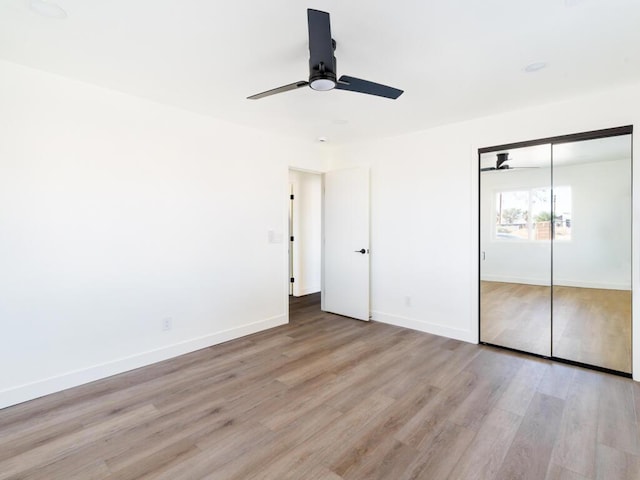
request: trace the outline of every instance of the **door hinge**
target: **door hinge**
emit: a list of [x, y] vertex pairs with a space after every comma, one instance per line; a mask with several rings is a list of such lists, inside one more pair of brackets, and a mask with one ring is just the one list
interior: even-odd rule
[[294, 240], [294, 236], [291, 236], [290, 239], [291, 242], [295, 241]]
[[294, 283], [294, 277], [291, 277], [290, 280], [291, 283]]
[[294, 194], [291, 194], [290, 197], [291, 200], [294, 200]]

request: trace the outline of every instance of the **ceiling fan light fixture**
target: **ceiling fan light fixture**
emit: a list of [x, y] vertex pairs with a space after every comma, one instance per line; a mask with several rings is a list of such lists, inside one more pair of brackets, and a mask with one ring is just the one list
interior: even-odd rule
[[317, 91], [328, 91], [334, 89], [336, 85], [335, 81], [329, 78], [318, 78], [310, 81], [310, 87]]

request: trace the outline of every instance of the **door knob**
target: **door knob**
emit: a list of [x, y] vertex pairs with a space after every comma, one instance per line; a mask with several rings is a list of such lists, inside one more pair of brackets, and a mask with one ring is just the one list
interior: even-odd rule
[[355, 253], [359, 253], [364, 254], [366, 253], [366, 251], [363, 247], [362, 249], [354, 251]]

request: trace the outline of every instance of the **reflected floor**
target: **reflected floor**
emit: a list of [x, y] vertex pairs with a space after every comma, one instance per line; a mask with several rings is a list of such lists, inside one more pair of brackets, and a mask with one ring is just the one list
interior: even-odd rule
[[[627, 291], [553, 286], [554, 317], [553, 356], [624, 372], [631, 373], [631, 292]], [[481, 281], [481, 341], [548, 356], [551, 352], [549, 347], [550, 329], [550, 287], [497, 282]]]
[[497, 282], [481, 281], [481, 341], [508, 347], [545, 356], [551, 355], [549, 338], [551, 334], [550, 317], [550, 297], [551, 287]]

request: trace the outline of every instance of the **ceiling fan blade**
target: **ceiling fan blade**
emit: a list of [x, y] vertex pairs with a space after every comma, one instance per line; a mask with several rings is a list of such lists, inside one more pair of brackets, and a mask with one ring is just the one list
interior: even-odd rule
[[308, 23], [309, 41], [310, 59], [309, 61], [311, 70], [319, 70], [319, 65], [323, 64], [325, 70], [335, 74], [334, 55], [334, 50], [330, 25], [330, 17], [329, 13], [312, 9], [308, 9]]
[[335, 87], [336, 89], [352, 91], [367, 94], [379, 96], [392, 99], [397, 99], [404, 91], [398, 89], [369, 81], [343, 75], [339, 80]]
[[247, 97], [247, 99], [253, 99], [251, 100], [259, 99], [276, 94], [285, 92], [303, 87], [308, 85], [308, 81], [300, 81], [294, 83], [283, 86], [260, 93]]

